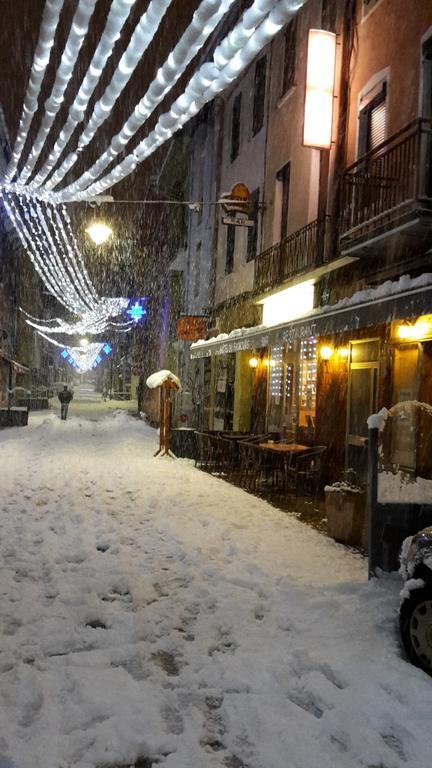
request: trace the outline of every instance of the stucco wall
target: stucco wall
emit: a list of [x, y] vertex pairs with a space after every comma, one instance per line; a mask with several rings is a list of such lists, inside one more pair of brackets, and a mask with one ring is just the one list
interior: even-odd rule
[[352, 82], [349, 119], [348, 146], [348, 164], [354, 161], [357, 153], [359, 96], [365, 87], [377, 73], [384, 73], [387, 69], [387, 136], [391, 136], [421, 114], [420, 94], [421, 72], [421, 52], [422, 38], [428, 31], [432, 32], [432, 3], [427, 0], [382, 0], [376, 6], [363, 20], [361, 16], [361, 1], [359, 0], [356, 50], [352, 60]]

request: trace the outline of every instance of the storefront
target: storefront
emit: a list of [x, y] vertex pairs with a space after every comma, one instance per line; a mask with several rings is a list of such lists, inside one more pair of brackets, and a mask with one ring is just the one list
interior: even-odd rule
[[[322, 308], [284, 324], [236, 330], [227, 335], [192, 345], [191, 357], [210, 359], [215, 369], [215, 405], [216, 424], [223, 424], [219, 397], [224, 400], [223, 429], [233, 428], [238, 424], [236, 404], [241, 402], [240, 392], [245, 389], [250, 395], [250, 431], [257, 431], [256, 403], [260, 402], [261, 427], [289, 439], [327, 446], [325, 480], [329, 482], [340, 478], [345, 467], [352, 467], [364, 478], [367, 464], [367, 416], [384, 406], [389, 407], [402, 400], [419, 399], [432, 404], [432, 314], [432, 286], [427, 275], [413, 279], [407, 278], [380, 288], [361, 292], [333, 306]], [[265, 399], [255, 396], [265, 387]], [[241, 359], [242, 365], [240, 377], [238, 366]]]

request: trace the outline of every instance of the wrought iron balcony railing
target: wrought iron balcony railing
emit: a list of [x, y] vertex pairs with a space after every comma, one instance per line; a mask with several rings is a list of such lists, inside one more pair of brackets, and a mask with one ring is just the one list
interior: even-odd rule
[[254, 288], [257, 293], [263, 292], [271, 289], [294, 277], [320, 265], [326, 260], [326, 250], [325, 245], [326, 233], [330, 217], [325, 216], [311, 222], [302, 228], [291, 234], [279, 243], [260, 253], [255, 260]]
[[422, 210], [426, 213], [432, 211], [432, 120], [420, 118], [416, 120], [347, 168], [342, 181], [340, 234], [342, 251], [353, 242], [372, 237], [379, 231], [387, 231], [406, 223], [414, 213]]

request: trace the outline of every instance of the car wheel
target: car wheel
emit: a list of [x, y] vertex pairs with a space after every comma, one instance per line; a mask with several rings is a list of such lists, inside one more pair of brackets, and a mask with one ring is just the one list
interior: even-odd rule
[[412, 663], [421, 668], [430, 675], [432, 675], [432, 587], [413, 590], [408, 598], [402, 604], [400, 611], [400, 628], [402, 641], [408, 656]]

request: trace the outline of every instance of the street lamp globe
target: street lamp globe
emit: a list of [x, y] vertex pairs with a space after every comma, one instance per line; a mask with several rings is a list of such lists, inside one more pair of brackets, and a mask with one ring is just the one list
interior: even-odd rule
[[86, 231], [95, 244], [100, 245], [107, 241], [111, 237], [113, 233], [112, 229], [108, 225], [103, 222], [93, 222], [90, 226], [86, 228]]

